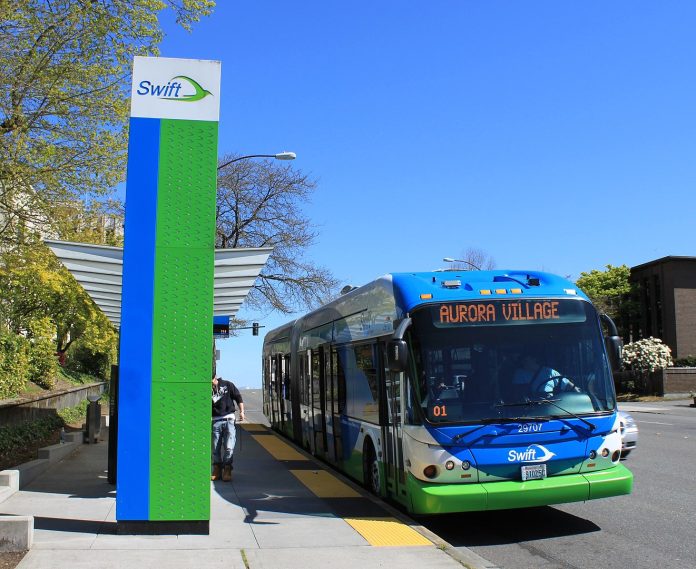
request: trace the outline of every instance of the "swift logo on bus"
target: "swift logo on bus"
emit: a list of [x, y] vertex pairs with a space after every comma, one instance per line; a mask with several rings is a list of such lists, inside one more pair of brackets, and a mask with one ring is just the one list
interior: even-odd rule
[[[186, 76], [180, 75], [172, 78], [165, 84], [156, 84], [146, 80], [141, 81], [136, 92], [139, 95], [148, 95], [156, 97], [160, 99], [184, 102], [195, 102], [203, 99], [212, 93], [201, 86], [198, 82], [191, 78]], [[183, 86], [186, 94], [179, 94]], [[193, 92], [190, 92], [192, 88]]]
[[546, 462], [556, 455], [547, 449], [547, 448], [541, 445], [533, 444], [523, 451], [510, 450], [508, 453], [508, 462]]

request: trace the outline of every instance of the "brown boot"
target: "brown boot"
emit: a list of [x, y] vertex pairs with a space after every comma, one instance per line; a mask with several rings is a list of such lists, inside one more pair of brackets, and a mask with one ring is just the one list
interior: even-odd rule
[[232, 477], [232, 469], [231, 465], [224, 465], [223, 469], [222, 478], [223, 481], [230, 481]]
[[213, 472], [211, 476], [211, 480], [214, 481], [219, 479], [221, 474], [221, 469], [219, 464], [214, 464], [213, 467]]

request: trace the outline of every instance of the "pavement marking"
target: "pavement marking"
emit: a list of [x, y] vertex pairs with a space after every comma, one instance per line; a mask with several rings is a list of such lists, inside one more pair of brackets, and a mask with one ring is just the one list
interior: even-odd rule
[[655, 407], [632, 405], [619, 405], [619, 410], [628, 412], [633, 413], [663, 413], [668, 412], [672, 409], [664, 407]]
[[323, 498], [360, 498], [361, 494], [357, 492], [349, 486], [338, 479], [325, 470], [289, 470], [293, 475], [313, 493], [318, 497]]
[[265, 426], [261, 424], [249, 423], [237, 423], [237, 425], [247, 432], [263, 432], [265, 433], [269, 431]]
[[385, 518], [343, 518], [349, 524], [369, 542], [373, 546], [432, 546], [433, 543], [410, 527], [406, 525], [394, 518], [387, 517]]
[[251, 435], [254, 440], [258, 443], [277, 460], [301, 460], [305, 461], [310, 460], [287, 444], [281, 441], [278, 437], [274, 436]]
[[662, 422], [650, 421], [644, 420], [640, 420], [640, 424], [653, 424], [667, 426], [675, 426], [672, 424]]

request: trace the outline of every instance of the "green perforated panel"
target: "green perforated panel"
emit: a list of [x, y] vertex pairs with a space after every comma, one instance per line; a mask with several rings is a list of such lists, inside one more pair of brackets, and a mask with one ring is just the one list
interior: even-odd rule
[[210, 418], [211, 414], [210, 381], [212, 362], [212, 330], [217, 145], [217, 123], [195, 121], [162, 120], [161, 125], [155, 257], [150, 476], [150, 520], [209, 520]]
[[153, 332], [153, 382], [203, 382], [209, 387], [210, 382], [212, 345], [213, 282], [214, 261], [212, 250], [175, 248], [162, 248], [157, 250], [155, 301]]
[[197, 121], [162, 120], [158, 194], [157, 228], [156, 247], [214, 248], [215, 228], [217, 154], [217, 123]]
[[210, 477], [211, 419], [210, 388], [207, 383], [171, 384], [155, 383], [152, 390], [153, 405], [159, 405], [164, 412], [155, 413], [153, 408], [151, 445], [150, 520], [208, 520], [210, 513]]

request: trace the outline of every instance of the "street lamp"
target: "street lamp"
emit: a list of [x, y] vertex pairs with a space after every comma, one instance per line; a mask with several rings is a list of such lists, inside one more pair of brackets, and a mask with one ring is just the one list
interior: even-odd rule
[[293, 160], [296, 158], [296, 154], [293, 152], [284, 151], [277, 154], [263, 154], [247, 155], [235, 158], [217, 167], [219, 170], [230, 164], [244, 159], [255, 158], [273, 158], [279, 160]]
[[478, 266], [471, 262], [466, 260], [450, 258], [451, 257], [446, 257], [442, 259], [445, 262], [453, 263], [455, 262], [464, 263], [468, 265], [476, 270], [482, 270]]

